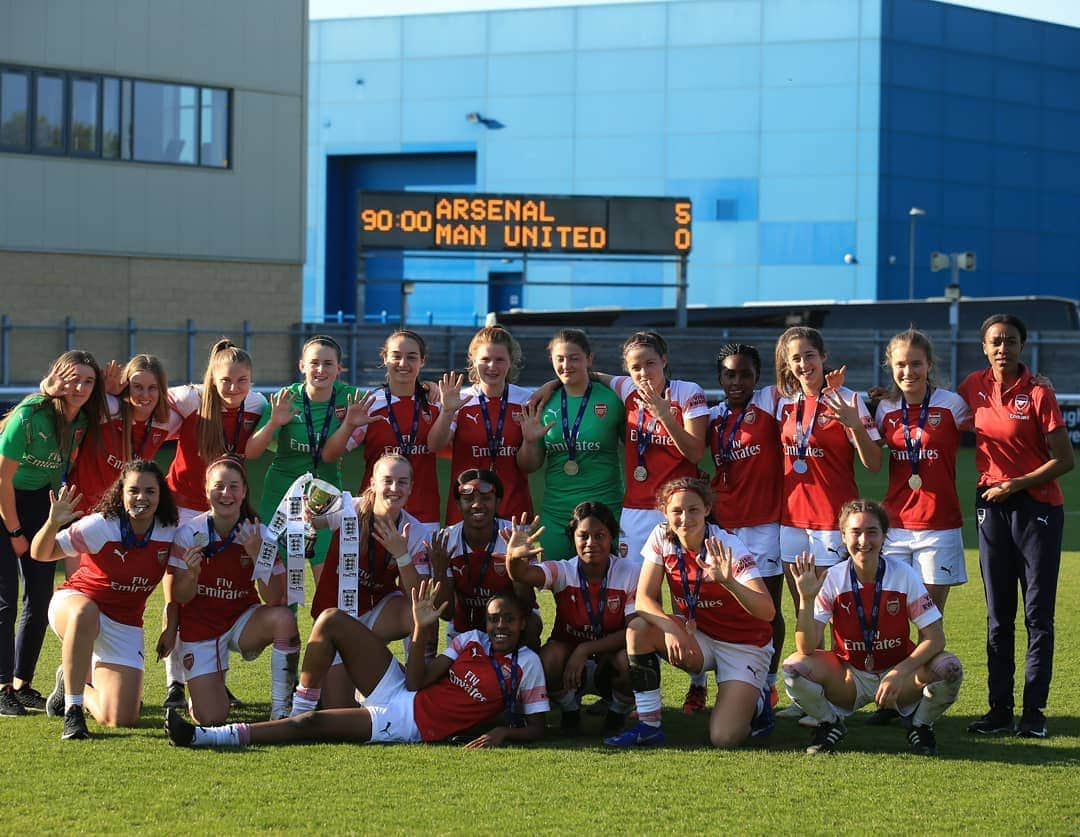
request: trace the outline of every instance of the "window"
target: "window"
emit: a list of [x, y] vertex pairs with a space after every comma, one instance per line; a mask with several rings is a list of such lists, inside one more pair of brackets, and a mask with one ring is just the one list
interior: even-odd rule
[[229, 95], [227, 90], [208, 88], [203, 88], [201, 92], [200, 153], [200, 164], [206, 166], [228, 167], [228, 127]]
[[33, 150], [51, 153], [63, 153], [65, 149], [64, 134], [64, 79], [62, 75], [49, 74], [35, 71], [34, 84], [34, 109]]
[[231, 91], [227, 89], [24, 67], [0, 66], [0, 150], [227, 169], [231, 167]]
[[99, 130], [99, 82], [97, 78], [74, 77], [71, 81], [70, 112], [71, 135], [70, 140], [70, 150], [73, 155], [86, 156], [96, 156], [99, 148], [98, 136]]
[[13, 70], [2, 70], [0, 74], [0, 147], [18, 150], [26, 149], [29, 144], [28, 130], [29, 96], [29, 77], [27, 73]]

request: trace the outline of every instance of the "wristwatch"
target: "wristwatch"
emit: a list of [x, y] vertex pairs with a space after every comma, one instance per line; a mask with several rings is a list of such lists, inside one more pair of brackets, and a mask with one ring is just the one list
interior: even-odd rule
[[21, 526], [9, 531], [5, 527], [5, 531], [8, 537], [12, 539], [24, 536], [24, 531]]

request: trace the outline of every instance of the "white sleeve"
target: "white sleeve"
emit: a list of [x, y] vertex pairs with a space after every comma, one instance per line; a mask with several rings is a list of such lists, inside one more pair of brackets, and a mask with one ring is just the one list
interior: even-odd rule
[[940, 393], [945, 406], [952, 414], [957, 428], [961, 428], [971, 420], [971, 412], [965, 400], [955, 392], [938, 390], [937, 393]]
[[621, 375], [613, 377], [610, 384], [610, 388], [617, 394], [622, 401], [626, 401], [636, 388], [632, 380], [629, 376]]
[[650, 534], [642, 548], [641, 555], [644, 561], [663, 567], [664, 563], [663, 557], [664, 553], [664, 548], [663, 535], [665, 528], [665, 524], [661, 523], [656, 526]]
[[[860, 395], [857, 400], [859, 415], [863, 425], [867, 432], [871, 440], [876, 442], [881, 440], [881, 436], [870, 414], [865, 402]], [[854, 391], [846, 390], [846, 397], [849, 403]], [[853, 438], [851, 443], [854, 444]]]
[[920, 629], [942, 619], [942, 614], [932, 599], [919, 575], [910, 567], [906, 565], [900, 565], [905, 570], [906, 594], [909, 619]]
[[439, 526], [435, 524], [426, 524], [411, 518], [409, 521], [408, 552], [419, 575], [427, 577], [431, 575], [431, 569], [424, 543]]
[[620, 560], [618, 565], [619, 571], [623, 573], [622, 586], [626, 593], [626, 599], [623, 616], [628, 617], [636, 613], [636, 604], [637, 586], [640, 575], [641, 561], [636, 559], [626, 558]]
[[111, 527], [101, 514], [93, 514], [76, 521], [67, 528], [58, 533], [55, 539], [56, 543], [67, 556], [75, 556], [82, 553], [95, 554], [100, 551], [109, 540]]
[[[538, 656], [529, 649], [523, 649], [519, 660], [522, 670], [521, 681], [518, 685], [517, 699], [525, 715], [544, 713], [550, 709], [543, 667]], [[530, 653], [525, 654], [526, 650]]]
[[569, 560], [542, 561], [538, 566], [544, 574], [545, 580], [542, 589], [550, 590], [554, 594], [562, 591], [569, 585]]
[[201, 404], [201, 392], [198, 386], [188, 384], [168, 388], [169, 407], [182, 418], [186, 418], [198, 410]]
[[693, 419], [711, 414], [710, 412], [704, 390], [701, 386], [696, 383], [688, 381], [678, 381], [680, 391], [678, 400], [682, 407], [684, 419]]

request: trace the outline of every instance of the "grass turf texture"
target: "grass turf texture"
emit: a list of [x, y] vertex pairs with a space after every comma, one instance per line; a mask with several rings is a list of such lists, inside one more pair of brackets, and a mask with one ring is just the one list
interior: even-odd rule
[[[666, 666], [662, 668], [667, 745], [659, 750], [611, 753], [600, 745], [599, 718], [584, 716], [585, 735], [571, 741], [558, 736], [558, 711], [549, 714], [549, 739], [532, 747], [473, 752], [447, 746], [309, 745], [236, 751], [187, 751], [167, 746], [161, 728], [164, 689], [162, 665], [148, 665], [141, 723], [136, 729], [104, 730], [90, 719], [91, 742], [60, 742], [60, 721], [36, 712], [25, 718], [0, 718], [0, 748], [5, 766], [0, 791], [8, 833], [58, 831], [173, 833], [315, 830], [333, 832], [491, 832], [506, 830], [576, 833], [704, 831], [777, 832], [954, 832], [975, 828], [997, 834], [1029, 829], [1074, 834], [1080, 827], [1077, 770], [1080, 765], [1080, 651], [1073, 639], [1080, 630], [1080, 522], [1067, 505], [1066, 540], [1059, 591], [1055, 669], [1048, 716], [1051, 738], [1045, 741], [967, 736], [965, 726], [985, 710], [985, 615], [976, 551], [968, 549], [969, 583], [950, 594], [946, 622], [949, 647], [965, 662], [967, 679], [955, 706], [936, 726], [942, 757], [932, 760], [909, 755], [902, 729], [864, 727], [866, 710], [851, 718], [840, 755], [814, 758], [802, 754], [811, 731], [784, 720], [764, 745], [724, 753], [705, 746], [705, 716], [686, 719], [679, 712], [688, 677]], [[257, 721], [268, 715], [268, 653], [252, 664], [234, 658], [228, 684], [251, 708], [234, 711], [231, 721]], [[35, 683], [46, 694], [59, 658], [59, 642], [49, 632]], [[161, 597], [158, 590], [147, 607], [147, 656], [152, 660]], [[860, 475], [864, 494], [881, 497], [885, 477]], [[961, 453], [960, 485], [974, 485], [971, 451]], [[1062, 486], [1075, 511], [1080, 475], [1073, 471]], [[348, 464], [349, 485], [361, 475], [359, 459]], [[542, 595], [546, 624], [551, 625], [551, 596]], [[260, 485], [262, 465], [252, 464], [253, 485]], [[965, 528], [965, 544], [976, 544], [971, 524]], [[304, 612], [300, 632], [306, 637], [311, 621]], [[1018, 647], [1024, 647], [1022, 618], [1018, 623]], [[443, 461], [441, 475], [445, 494], [448, 467]], [[963, 503], [970, 516], [970, 490]]]

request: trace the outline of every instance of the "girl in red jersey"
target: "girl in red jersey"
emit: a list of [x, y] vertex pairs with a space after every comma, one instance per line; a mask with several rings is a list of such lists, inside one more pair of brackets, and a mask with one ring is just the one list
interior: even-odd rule
[[1022, 592], [1028, 640], [1022, 714], [1017, 735], [1041, 738], [1047, 735], [1044, 711], [1048, 701], [1054, 649], [1054, 615], [1063, 536], [1064, 500], [1057, 478], [1074, 468], [1074, 452], [1053, 390], [1038, 383], [1020, 359], [1027, 336], [1026, 325], [1014, 315], [1000, 314], [987, 318], [981, 326], [982, 347], [990, 368], [968, 375], [958, 389], [971, 411], [976, 435], [976, 467], [979, 473], [976, 503], [981, 571], [987, 600], [989, 712], [967, 728], [979, 735], [1013, 731], [1017, 584]]
[[80, 499], [75, 488], [63, 487], [50, 497], [51, 504], [48, 521], [35, 537], [30, 551], [35, 560], [52, 563], [66, 556], [80, 555], [81, 563], [77, 572], [54, 593], [49, 609], [49, 623], [62, 642], [62, 663], [46, 708], [50, 716], [64, 716], [62, 739], [89, 738], [83, 706], [104, 726], [134, 726], [139, 720], [143, 677], [143, 614], [146, 601], [164, 575], [177, 521], [177, 512], [163, 474], [155, 463], [137, 459], [122, 466], [120, 477], [100, 500], [94, 514], [84, 517], [78, 509]]
[[780, 554], [780, 519], [782, 499], [782, 453], [778, 423], [775, 416], [778, 396], [775, 386], [756, 389], [760, 380], [761, 358], [756, 347], [736, 343], [723, 346], [717, 357], [718, 380], [725, 394], [724, 402], [710, 409], [708, 445], [716, 469], [711, 484], [714, 493], [713, 514], [716, 520], [740, 539], [757, 561], [758, 570], [773, 600], [775, 614], [772, 622], [773, 652], [766, 681], [770, 691], [770, 702], [775, 706], [777, 673], [785, 636], [785, 625], [781, 605], [784, 572]]
[[438, 524], [440, 517], [440, 497], [435, 454], [428, 443], [429, 433], [440, 412], [439, 407], [429, 403], [425, 387], [418, 379], [426, 360], [426, 345], [420, 334], [401, 328], [389, 336], [380, 351], [380, 358], [387, 371], [385, 386], [376, 392], [376, 396], [369, 409], [367, 400], [351, 405], [338, 429], [327, 440], [322, 453], [324, 462], [335, 462], [350, 450], [362, 445], [365, 459], [365, 473], [361, 488], [366, 489], [372, 482], [374, 465], [382, 455], [397, 454], [408, 459], [416, 476], [406, 510], [422, 522]]
[[[510, 579], [505, 565], [506, 545], [503, 532], [511, 527], [511, 521], [496, 516], [496, 509], [503, 496], [503, 486], [497, 473], [490, 470], [469, 469], [459, 474], [453, 488], [453, 495], [458, 508], [460, 521], [432, 536], [427, 554], [433, 579], [444, 579], [442, 593], [452, 601], [451, 621], [446, 633], [448, 641], [458, 634], [471, 630], [483, 630], [486, 624], [485, 608], [488, 600], [497, 593], [510, 592], [535, 607], [535, 598], [531, 586]], [[539, 647], [539, 616], [530, 620], [529, 644]]]
[[[642, 552], [644, 560], [637, 588], [636, 614], [627, 627], [627, 649], [639, 723], [604, 743], [619, 747], [661, 744], [665, 738], [661, 728], [660, 657], [689, 672], [714, 670], [717, 682], [717, 698], [709, 720], [709, 741], [716, 747], [736, 747], [749, 736], [763, 737], [773, 731], [772, 713], [765, 679], [772, 650], [773, 602], [757, 570], [755, 559], [736, 536], [707, 521], [713, 498], [707, 482], [684, 477], [665, 484], [656, 499], [667, 521], [655, 528]], [[666, 577], [677, 614], [667, 615], [662, 606], [661, 585]]]
[[488, 602], [486, 632], [470, 631], [455, 638], [443, 653], [429, 662], [421, 650], [434, 638], [440, 612], [447, 604], [436, 605], [439, 585], [425, 581], [412, 593], [412, 645], [404, 667], [397, 662], [378, 636], [339, 610], [317, 624], [307, 647], [300, 681], [305, 692], [317, 694], [331, 658], [340, 657], [365, 699], [359, 708], [315, 711], [278, 721], [207, 728], [187, 724], [173, 709], [166, 715], [166, 731], [171, 745], [189, 747], [223, 746], [228, 747], [301, 742], [410, 743], [443, 741], [494, 719], [505, 709], [508, 721], [477, 736], [468, 735], [466, 748], [489, 748], [505, 743], [541, 740], [548, 703], [539, 657], [522, 642], [528, 608], [511, 594], [499, 594]]
[[[431, 575], [423, 543], [431, 530], [405, 510], [414, 486], [414, 473], [410, 461], [399, 453], [384, 454], [374, 463], [370, 486], [354, 501], [358, 515], [359, 539], [356, 599], [352, 616], [385, 643], [408, 637], [414, 628], [407, 593], [418, 585], [420, 577]], [[311, 606], [311, 614], [317, 626], [324, 613], [328, 619], [342, 607], [340, 576], [340, 531], [344, 518], [341, 510], [312, 520], [316, 528], [330, 528], [335, 530]], [[325, 707], [352, 706], [355, 686], [337, 658], [327, 675], [321, 698]], [[293, 706], [293, 713], [314, 708], [315, 701], [304, 703], [303, 690], [298, 690]]]
[[962, 536], [962, 517], [956, 486], [956, 459], [961, 440], [961, 429], [970, 424], [970, 412], [960, 395], [935, 385], [936, 362], [932, 342], [923, 332], [912, 329], [893, 336], [885, 351], [885, 366], [890, 369], [894, 383], [891, 393], [877, 405], [875, 422], [884, 443], [889, 447], [889, 486], [883, 505], [892, 523], [882, 553], [887, 557], [905, 561], [917, 570], [939, 610], [943, 612], [950, 587], [967, 582]]
[[[295, 615], [284, 605], [263, 605], [253, 577], [254, 564], [264, 539], [273, 538], [249, 507], [247, 474], [241, 462], [225, 457], [211, 464], [206, 474], [206, 493], [211, 509], [179, 527], [174, 540], [168, 575], [165, 580], [165, 600], [180, 603], [179, 626], [180, 652], [190, 695], [190, 714], [203, 724], [223, 723], [231, 705], [224, 682], [231, 652], [239, 652], [246, 661], [254, 660], [267, 646], [271, 646], [271, 719], [288, 716], [300, 643]], [[282, 601], [284, 570], [279, 560], [263, 595], [268, 602]], [[177, 625], [164, 633], [167, 651], [171, 649]]]
[[526, 536], [528, 517], [520, 515], [512, 531], [503, 532], [510, 542], [506, 555], [506, 572], [513, 580], [553, 592], [556, 606], [555, 624], [550, 638], [540, 651], [550, 695], [560, 707], [562, 732], [574, 735], [580, 728], [580, 698], [586, 694], [598, 694], [609, 702], [603, 730], [609, 733], [621, 730], [632, 704], [629, 665], [625, 650], [626, 624], [634, 612], [640, 560], [617, 558], [619, 526], [612, 511], [599, 502], [584, 502], [573, 510], [567, 529], [578, 555], [572, 559], [532, 563], [542, 550]]
[[[172, 387], [169, 391], [170, 407], [180, 422], [175, 434], [177, 445], [167, 478], [177, 504], [180, 523], [187, 523], [198, 514], [209, 510], [205, 489], [206, 465], [227, 454], [242, 458], [248, 441], [268, 403], [262, 394], [252, 390], [253, 363], [249, 353], [223, 337], [211, 349], [202, 384]], [[164, 706], [184, 706], [183, 672], [177, 649], [165, 659], [167, 694]], [[163, 625], [175, 619], [175, 612], [163, 614]]]
[[[514, 385], [522, 364], [521, 346], [506, 329], [496, 325], [483, 328], [470, 341], [467, 357], [467, 369], [471, 386], [461, 390], [461, 376], [447, 372], [440, 385], [441, 411], [430, 430], [429, 445], [436, 452], [451, 443], [452, 447], [451, 474], [455, 476], [468, 469], [492, 470], [497, 473], [504, 488], [497, 513], [501, 518], [510, 518], [525, 513], [531, 517], [533, 508], [527, 475], [517, 465], [517, 453], [522, 441], [522, 411], [533, 391]], [[447, 498], [446, 523], [451, 524], [463, 519], [456, 498]]]
[[[45, 709], [45, 699], [31, 684], [48, 624], [48, 610], [53, 591], [56, 565], [36, 563], [29, 555], [30, 541], [48, 516], [50, 485], [67, 482], [69, 469], [85, 436], [88, 445], [96, 445], [105, 408], [103, 373], [91, 354], [73, 349], [55, 360], [41, 392], [26, 397], [0, 421], [0, 717], [25, 715], [27, 709]], [[20, 608], [20, 580], [22, 584], [21, 615], [16, 633], [16, 616]]]
[[880, 436], [864, 403], [855, 392], [842, 386], [844, 369], [825, 375], [826, 350], [820, 331], [806, 327], [788, 328], [777, 341], [775, 361], [779, 399], [776, 410], [784, 461], [780, 543], [788, 583], [798, 616], [799, 600], [792, 573], [795, 556], [807, 551], [813, 552], [819, 573], [841, 560], [843, 543], [835, 522], [842, 504], [859, 496], [854, 476], [855, 454], [871, 473], [880, 470], [882, 452], [878, 442]]
[[[832, 753], [847, 731], [842, 719], [872, 701], [880, 707], [893, 707], [910, 720], [908, 738], [912, 751], [921, 755], [937, 755], [933, 724], [956, 700], [963, 676], [961, 662], [946, 650], [941, 614], [914, 570], [906, 563], [885, 558], [881, 553], [890, 520], [880, 504], [865, 499], [845, 502], [838, 519], [849, 558], [831, 567], [823, 577], [817, 570], [813, 554], [807, 551], [796, 557], [794, 573], [801, 602], [796, 629], [796, 653], [783, 661], [784, 678], [790, 696], [819, 721], [807, 753]], [[821, 650], [824, 626], [832, 622], [833, 651]], [[909, 635], [912, 622], [918, 630], [918, 645], [912, 642]]]

